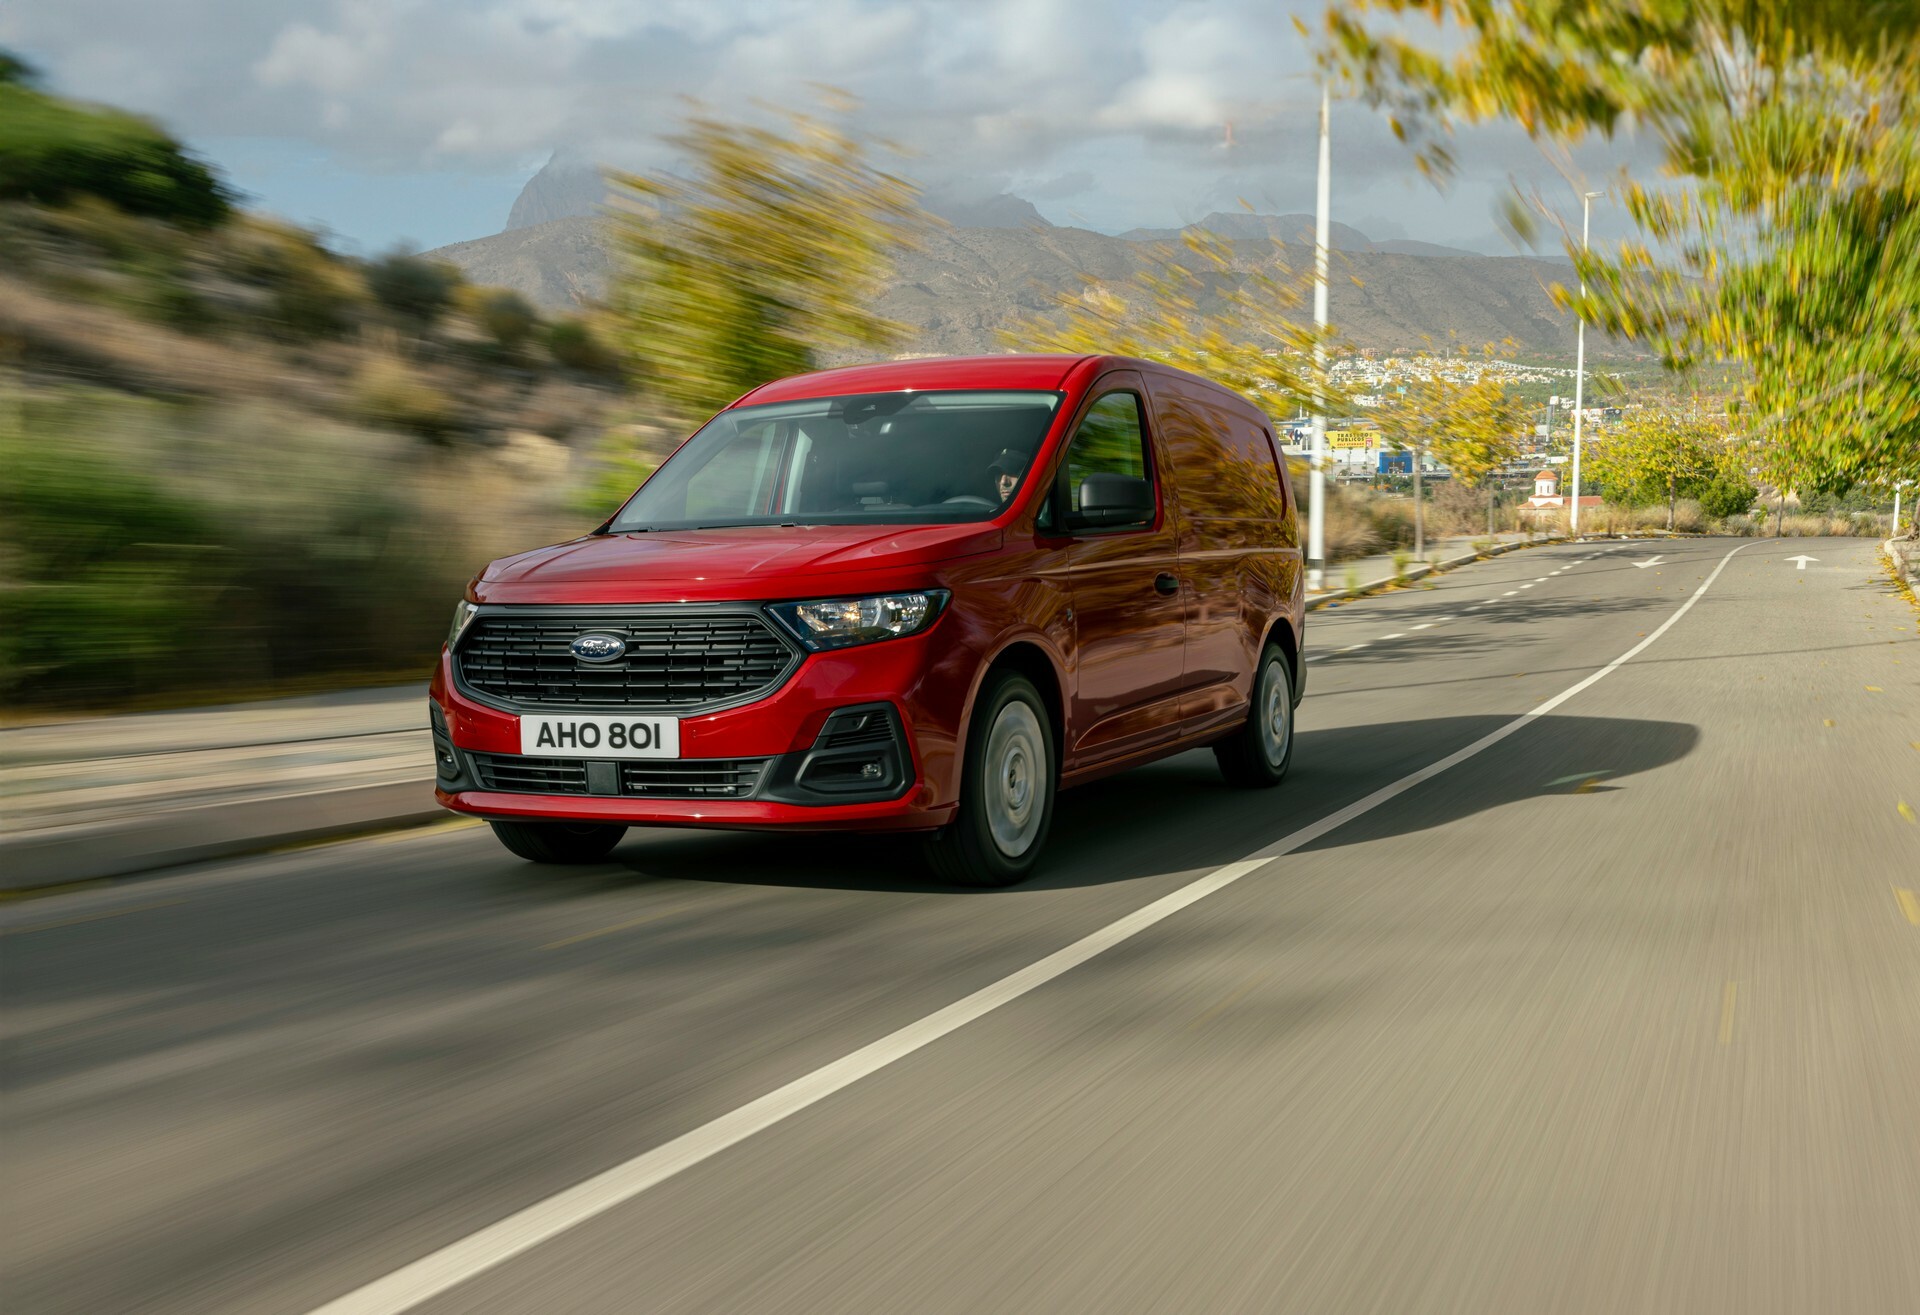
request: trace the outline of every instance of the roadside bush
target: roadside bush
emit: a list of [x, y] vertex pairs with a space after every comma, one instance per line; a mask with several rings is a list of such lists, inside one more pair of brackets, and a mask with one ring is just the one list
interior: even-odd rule
[[165, 687], [173, 664], [203, 656], [231, 561], [219, 549], [202, 512], [137, 466], [76, 443], [71, 432], [42, 433], [32, 442], [20, 431], [0, 432], [0, 462], [9, 474], [0, 484], [0, 539], [7, 565], [0, 586], [7, 621], [0, 629], [0, 691], [10, 697], [41, 687], [83, 692], [110, 687], [132, 696]]
[[366, 285], [378, 303], [396, 318], [422, 333], [429, 331], [447, 309], [462, 281], [461, 271], [449, 264], [428, 260], [403, 250], [394, 250], [369, 263], [365, 272]]
[[575, 316], [563, 316], [548, 324], [545, 333], [545, 343], [548, 353], [556, 363], [568, 369], [603, 377], [617, 377], [620, 365], [614, 354], [582, 318]]
[[96, 198], [131, 214], [149, 216], [190, 228], [210, 228], [225, 222], [232, 210], [232, 194], [208, 166], [190, 156], [177, 141], [152, 122], [124, 112], [84, 105], [54, 97], [13, 80], [0, 80], [0, 200], [20, 200], [58, 207], [85, 197]]
[[1701, 509], [1709, 516], [1718, 519], [1725, 519], [1745, 514], [1750, 510], [1758, 495], [1757, 487], [1737, 476], [1721, 474], [1701, 491], [1699, 499]]
[[565, 488], [555, 477], [474, 454], [428, 450], [400, 435], [359, 429], [268, 406], [195, 408], [104, 393], [32, 398], [16, 410], [24, 421], [0, 432], [0, 611], [0, 695], [13, 704], [105, 706], [128, 701], [225, 697], [313, 679], [424, 676], [460, 589], [484, 561], [586, 528], [564, 513]]
[[265, 293], [264, 313], [275, 336], [296, 340], [336, 336], [346, 333], [359, 319], [369, 301], [367, 287], [351, 267], [328, 252], [309, 231], [258, 216], [245, 216], [232, 226], [219, 257], [220, 272]]
[[354, 381], [354, 396], [357, 413], [374, 423], [408, 432], [434, 443], [448, 442], [457, 426], [457, 411], [451, 399], [405, 362], [394, 356], [377, 356], [368, 361]]
[[482, 290], [476, 299], [475, 317], [481, 327], [503, 351], [514, 355], [524, 346], [539, 325], [539, 319], [534, 309], [522, 295], [509, 289], [492, 288]]

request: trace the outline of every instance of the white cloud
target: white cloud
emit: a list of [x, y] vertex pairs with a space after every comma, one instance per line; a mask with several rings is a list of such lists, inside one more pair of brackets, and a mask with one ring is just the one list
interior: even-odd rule
[[[1309, 55], [1290, 18], [1317, 15], [1323, 0], [857, 0], [166, 0], [67, 0], [0, 9], [0, 44], [16, 45], [47, 67], [60, 88], [157, 115], [191, 139], [269, 139], [364, 175], [530, 171], [550, 148], [565, 144], [630, 167], [657, 162], [687, 94], [723, 112], [747, 112], [752, 101], [796, 102], [818, 81], [842, 85], [864, 99], [858, 126], [906, 144], [917, 155], [909, 169], [931, 180], [1089, 177], [1071, 196], [1076, 216], [1112, 227], [1196, 218], [1226, 193], [1293, 210], [1311, 177], [1313, 102]], [[1336, 205], [1395, 212], [1409, 171], [1407, 154], [1364, 107], [1340, 107]], [[1464, 227], [1488, 231], [1486, 195], [1538, 162], [1511, 132], [1462, 141], [1467, 176], [1448, 205]]]

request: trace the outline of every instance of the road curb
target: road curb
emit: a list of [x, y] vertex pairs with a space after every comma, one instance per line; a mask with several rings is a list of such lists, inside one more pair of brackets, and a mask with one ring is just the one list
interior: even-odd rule
[[180, 809], [110, 822], [42, 829], [0, 838], [0, 890], [16, 891], [133, 874], [177, 865], [258, 852], [285, 844], [433, 820], [447, 814], [434, 800], [430, 775], [411, 780], [344, 787]]
[[1347, 588], [1328, 591], [1305, 602], [1305, 610], [1313, 611], [1373, 594], [1398, 584], [1402, 585], [1439, 571], [1518, 550], [1572, 541], [1562, 536], [1548, 539], [1492, 545], [1486, 551], [1476, 550], [1437, 561], [1414, 564], [1401, 574], [1385, 576]]
[[1920, 541], [1911, 538], [1893, 539], [1882, 541], [1881, 550], [1892, 564], [1895, 576], [1911, 590], [1920, 591]]

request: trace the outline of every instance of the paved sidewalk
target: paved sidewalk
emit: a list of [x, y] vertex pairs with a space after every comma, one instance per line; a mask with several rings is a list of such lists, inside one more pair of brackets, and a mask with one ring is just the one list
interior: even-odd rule
[[431, 747], [426, 727], [425, 684], [173, 712], [97, 717], [0, 729], [0, 889], [88, 879], [255, 848], [280, 836], [291, 838], [432, 816]]

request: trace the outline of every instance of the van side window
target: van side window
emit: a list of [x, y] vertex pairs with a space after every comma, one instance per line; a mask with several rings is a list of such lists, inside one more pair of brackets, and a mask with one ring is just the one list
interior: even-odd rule
[[1131, 392], [1113, 392], [1099, 399], [1086, 413], [1071, 443], [1066, 460], [1070, 506], [1078, 511], [1081, 484], [1091, 474], [1115, 474], [1151, 480], [1151, 473], [1146, 454], [1140, 399]]

